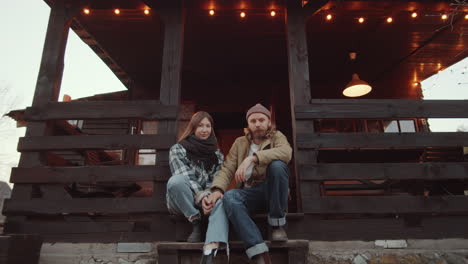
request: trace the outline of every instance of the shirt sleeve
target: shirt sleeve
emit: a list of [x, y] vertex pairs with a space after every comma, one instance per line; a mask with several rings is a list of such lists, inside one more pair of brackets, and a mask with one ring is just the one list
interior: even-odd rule
[[182, 175], [188, 177], [190, 184], [192, 190], [195, 194], [203, 190], [199, 183], [195, 178], [195, 174], [194, 170], [191, 166], [189, 161], [186, 155], [186, 151], [180, 144], [176, 144], [171, 147], [169, 154], [169, 164], [172, 175]]

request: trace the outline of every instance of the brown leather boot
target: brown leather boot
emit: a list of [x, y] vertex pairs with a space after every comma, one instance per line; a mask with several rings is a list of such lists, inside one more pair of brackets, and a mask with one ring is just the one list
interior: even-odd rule
[[270, 240], [273, 241], [286, 241], [288, 240], [286, 232], [282, 226], [274, 227], [270, 226]]
[[259, 264], [271, 264], [271, 260], [268, 252], [265, 252], [254, 256], [252, 260], [255, 261], [252, 263]]
[[187, 242], [191, 243], [202, 242], [202, 223], [200, 219], [197, 219], [192, 222], [192, 232], [187, 239]]

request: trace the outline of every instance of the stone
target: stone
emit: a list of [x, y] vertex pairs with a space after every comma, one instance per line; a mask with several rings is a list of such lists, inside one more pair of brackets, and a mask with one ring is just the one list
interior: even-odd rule
[[134, 264], [134, 263], [121, 258], [119, 258], [118, 261], [119, 264]]
[[0, 181], [0, 223], [3, 223], [5, 220], [5, 216], [2, 215], [2, 214], [4, 199], [9, 198], [10, 198], [11, 194], [11, 189], [9, 185], [6, 182]]
[[408, 246], [406, 240], [376, 240], [375, 242], [375, 246], [380, 247], [394, 249], [403, 248], [407, 248]]
[[367, 264], [367, 259], [363, 256], [361, 255], [357, 255], [353, 260], [353, 264]]
[[443, 254], [442, 257], [447, 263], [448, 264], [468, 264], [468, 260], [463, 257], [463, 256], [452, 253], [445, 253], [447, 254]]
[[151, 252], [152, 248], [152, 247], [151, 243], [118, 243], [117, 246], [117, 252], [120, 253], [146, 253]]
[[157, 262], [156, 260], [150, 259], [139, 259], [141, 260], [137, 260], [134, 264], [156, 264]]

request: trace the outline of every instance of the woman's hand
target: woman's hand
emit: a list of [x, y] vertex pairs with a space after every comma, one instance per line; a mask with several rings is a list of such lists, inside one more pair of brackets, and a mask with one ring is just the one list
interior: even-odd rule
[[208, 198], [212, 207], [216, 204], [217, 200], [222, 199], [224, 195], [223, 194], [222, 192], [218, 191], [214, 191]]
[[205, 196], [202, 200], [201, 205], [202, 203], [202, 208], [205, 215], [211, 214], [210, 213], [213, 207], [213, 205], [210, 200], [210, 196]]

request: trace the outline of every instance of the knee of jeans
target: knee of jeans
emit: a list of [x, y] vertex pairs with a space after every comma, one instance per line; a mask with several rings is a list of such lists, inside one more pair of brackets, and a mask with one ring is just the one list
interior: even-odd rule
[[231, 191], [226, 192], [223, 197], [223, 204], [225, 207], [226, 208], [231, 208], [231, 206], [235, 203], [236, 197], [237, 196], [235, 191], [233, 190], [229, 190]]
[[186, 184], [186, 180], [184, 176], [179, 175], [175, 175], [171, 177], [170, 177], [167, 183], [167, 190], [169, 193], [173, 192], [177, 192], [181, 190], [184, 186]]
[[274, 160], [268, 165], [267, 170], [270, 171], [282, 170], [287, 171], [288, 169], [288, 167], [286, 163], [282, 161], [278, 160]]

